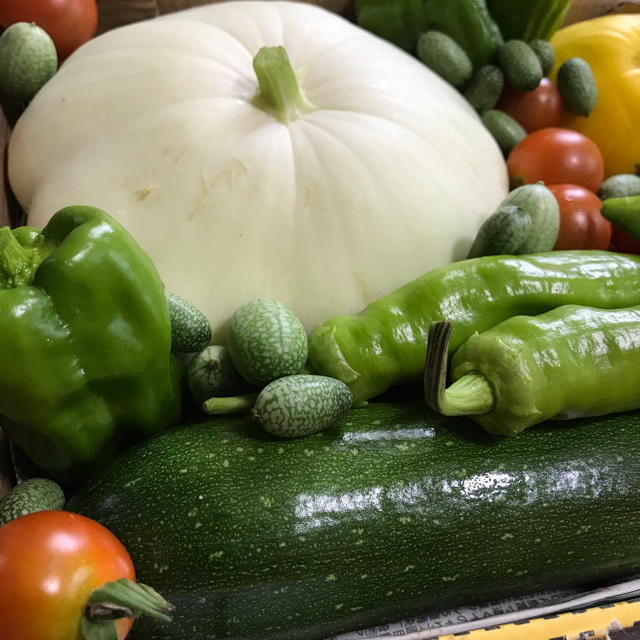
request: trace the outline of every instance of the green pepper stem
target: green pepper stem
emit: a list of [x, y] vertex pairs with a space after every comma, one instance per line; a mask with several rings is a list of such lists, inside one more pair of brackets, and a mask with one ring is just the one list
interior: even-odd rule
[[255, 56], [253, 60], [253, 67], [258, 80], [260, 91], [258, 95], [254, 100], [254, 105], [270, 113], [279, 120], [286, 124], [313, 108], [301, 92], [296, 75], [292, 67], [286, 51], [281, 45], [272, 47], [262, 47]]
[[256, 392], [241, 395], [225, 397], [212, 397], [205, 401], [202, 406], [203, 411], [208, 414], [231, 414], [248, 412], [254, 405], [258, 394]]
[[426, 403], [434, 410], [444, 415], [454, 416], [459, 415], [480, 415], [488, 412], [493, 408], [495, 401], [493, 391], [485, 376], [479, 373], [472, 373], [461, 377], [446, 389], [448, 350], [451, 331], [451, 322], [434, 322], [430, 325], [428, 337], [426, 364], [424, 374], [424, 391]]
[[16, 285], [22, 273], [27, 267], [29, 263], [29, 255], [27, 251], [16, 239], [12, 231], [8, 226], [0, 227], [0, 289], [12, 288]]

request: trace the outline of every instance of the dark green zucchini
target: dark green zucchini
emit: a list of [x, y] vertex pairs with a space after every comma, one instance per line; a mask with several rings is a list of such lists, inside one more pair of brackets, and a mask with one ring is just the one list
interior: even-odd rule
[[550, 588], [575, 586], [627, 576], [640, 570], [640, 413], [534, 427], [514, 438], [495, 440], [468, 420], [439, 417], [420, 405], [376, 403], [353, 410], [332, 430], [289, 442], [267, 436], [246, 417], [226, 417], [208, 423], [168, 430], [127, 451], [76, 494], [67, 507], [99, 520], [119, 537], [131, 553], [140, 580], [157, 588], [176, 608], [172, 623], [163, 625], [137, 620], [130, 639], [157, 640], [254, 639], [309, 640], [440, 609]]

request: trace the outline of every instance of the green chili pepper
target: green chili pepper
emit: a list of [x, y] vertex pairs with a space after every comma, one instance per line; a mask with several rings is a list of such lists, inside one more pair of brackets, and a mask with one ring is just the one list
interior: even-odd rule
[[601, 210], [602, 216], [629, 234], [636, 240], [640, 241], [640, 195], [619, 197], [603, 199]]
[[358, 25], [415, 54], [419, 34], [429, 30], [436, 30], [446, 34], [454, 40], [462, 47], [473, 63], [476, 70], [490, 61], [497, 48], [503, 41], [498, 27], [487, 9], [486, 0], [356, 0], [356, 17]]
[[488, 256], [462, 261], [431, 271], [372, 303], [357, 315], [332, 317], [314, 329], [310, 337], [309, 358], [318, 373], [340, 379], [348, 385], [358, 403], [378, 395], [393, 385], [420, 380], [423, 372], [429, 326], [432, 321], [448, 320], [453, 323], [451, 346], [456, 350], [472, 333], [484, 331], [513, 315], [536, 315], [565, 304], [575, 304], [605, 308], [618, 308], [640, 305], [640, 257], [604, 251], [554, 251], [546, 253], [518, 256]]
[[42, 232], [30, 227], [0, 228], [0, 363], [0, 423], [10, 438], [38, 465], [62, 479], [87, 471], [96, 461], [114, 449], [120, 441], [156, 431], [179, 419], [180, 390], [177, 378], [178, 369], [170, 354], [171, 331], [164, 287], [151, 260], [125, 229], [107, 214], [93, 207], [68, 207], [55, 214]]
[[451, 365], [452, 385], [446, 390], [447, 358], [451, 322], [434, 322], [429, 332], [427, 362], [425, 370], [425, 399], [433, 409], [445, 415], [469, 415], [489, 432], [504, 435], [514, 435], [531, 426], [549, 419], [562, 420], [601, 415], [640, 408], [640, 306], [611, 310], [567, 304], [537, 316], [514, 316], [484, 332], [472, 335], [453, 355]]

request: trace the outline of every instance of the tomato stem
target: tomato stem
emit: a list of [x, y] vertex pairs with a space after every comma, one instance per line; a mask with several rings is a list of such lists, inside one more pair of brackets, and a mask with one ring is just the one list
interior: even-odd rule
[[174, 607], [152, 588], [146, 585], [133, 582], [125, 577], [115, 581], [107, 582], [90, 593], [81, 627], [83, 640], [118, 640], [114, 620], [122, 618], [136, 618], [144, 614], [167, 622], [172, 619], [168, 615]]

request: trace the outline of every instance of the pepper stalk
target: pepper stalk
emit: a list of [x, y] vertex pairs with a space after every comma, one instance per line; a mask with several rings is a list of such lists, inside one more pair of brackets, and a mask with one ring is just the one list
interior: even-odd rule
[[437, 412], [448, 416], [471, 415], [480, 415], [490, 412], [495, 404], [495, 397], [491, 386], [484, 375], [477, 373], [471, 373], [461, 377], [450, 386], [446, 388], [448, 349], [451, 331], [451, 322], [431, 322], [428, 335], [427, 354], [424, 376], [424, 394], [427, 405]]

